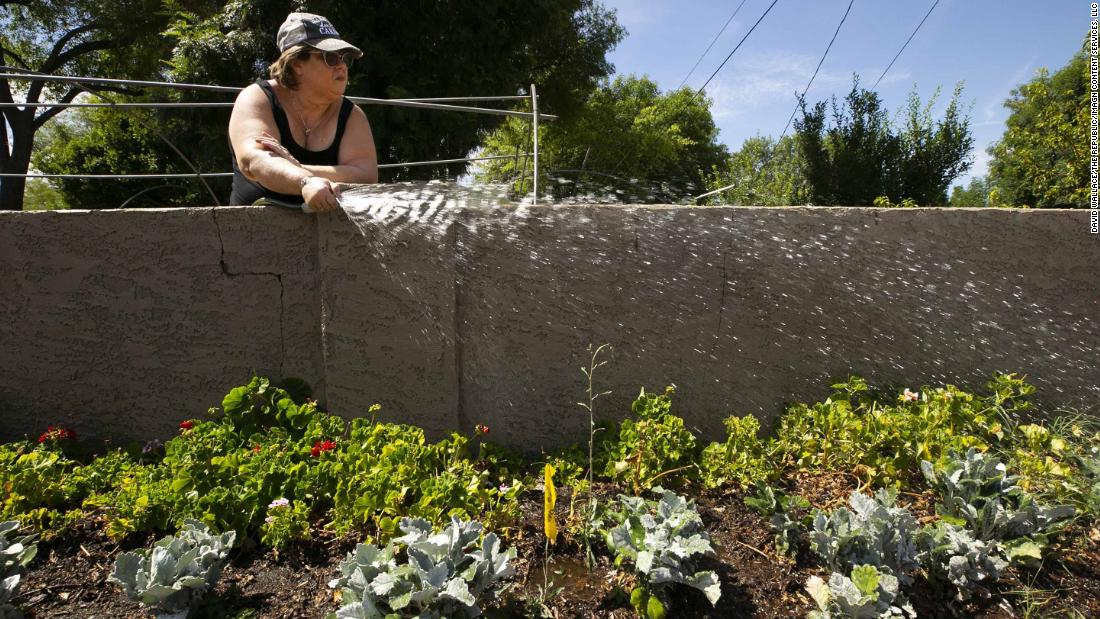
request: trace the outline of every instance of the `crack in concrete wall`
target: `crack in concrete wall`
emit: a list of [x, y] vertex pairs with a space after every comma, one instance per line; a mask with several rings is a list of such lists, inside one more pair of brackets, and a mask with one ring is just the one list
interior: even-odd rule
[[215, 208], [210, 211], [219, 242], [219, 263], [222, 273], [231, 279], [243, 276], [268, 276], [276, 278], [279, 288], [279, 333], [280, 349], [279, 372], [281, 376], [285, 376], [286, 366], [286, 319], [285, 290], [282, 273], [261, 271], [232, 272], [227, 265], [225, 258], [225, 243], [222, 233], [221, 226], [218, 221], [218, 210]]

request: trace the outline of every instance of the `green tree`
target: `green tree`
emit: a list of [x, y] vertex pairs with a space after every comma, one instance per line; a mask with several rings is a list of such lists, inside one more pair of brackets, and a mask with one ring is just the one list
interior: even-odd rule
[[1044, 208], [1087, 208], [1090, 196], [1089, 181], [1089, 78], [1088, 39], [1068, 64], [1051, 75], [1044, 67], [1033, 80], [1013, 90], [1004, 105], [1011, 111], [1003, 137], [988, 149], [991, 156], [989, 178], [1007, 203]]
[[974, 177], [965, 188], [961, 185], [954, 187], [950, 198], [949, 205], [953, 207], [984, 207], [989, 205], [989, 201], [991, 186], [986, 177]]
[[[605, 56], [624, 35], [613, 14], [595, 0], [537, 0], [518, 5], [506, 0], [486, 0], [475, 5], [454, 0], [406, 2], [329, 0], [289, 3], [284, 0], [237, 0], [229, 3], [206, 3], [189, 11], [178, 11], [163, 35], [174, 43], [164, 76], [182, 82], [244, 86], [266, 75], [268, 64], [278, 56], [274, 36], [289, 11], [301, 9], [327, 16], [339, 30], [342, 38], [359, 46], [366, 55], [350, 68], [348, 95], [383, 98], [452, 97], [527, 93], [529, 83], [537, 84], [541, 111], [569, 118], [600, 79], [614, 71]], [[463, 158], [478, 144], [482, 135], [502, 122], [500, 116], [370, 105], [364, 108], [371, 122], [381, 163]], [[52, 142], [42, 160], [56, 171], [83, 172], [110, 166], [107, 160], [140, 159], [166, 170], [191, 171], [162, 140], [144, 139], [137, 145], [129, 134], [109, 126], [99, 131], [67, 136], [65, 143]], [[203, 110], [165, 110], [149, 116], [147, 122], [204, 171], [227, 171], [230, 163], [226, 136], [227, 112]], [[382, 171], [383, 181], [417, 178], [455, 177], [467, 169], [463, 163], [444, 167], [399, 168]], [[100, 185], [66, 187], [67, 195], [79, 190], [87, 203], [116, 207], [123, 192]], [[190, 181], [188, 191], [164, 198], [182, 205], [211, 203], [203, 187]], [[155, 100], [207, 101], [221, 97], [190, 91], [156, 91]], [[227, 197], [227, 183], [212, 183], [220, 199]], [[112, 151], [147, 151], [119, 156]]]
[[[43, 146], [33, 154], [35, 168], [50, 173], [112, 174], [118, 173], [155, 174], [193, 173], [192, 166], [211, 165], [215, 157], [196, 155], [185, 161], [166, 147], [160, 136], [169, 132], [176, 140], [185, 130], [182, 120], [150, 109], [127, 109], [98, 108], [72, 110], [64, 122], [51, 123], [43, 133]], [[111, 180], [67, 178], [54, 181], [71, 209], [95, 209], [144, 206], [166, 206], [178, 203], [193, 205], [211, 205], [215, 202], [202, 183], [195, 181], [176, 181], [160, 179], [137, 179]], [[229, 182], [223, 179], [211, 179], [206, 181], [213, 191], [229, 191]]]
[[707, 191], [733, 186], [705, 199], [708, 204], [778, 206], [806, 204], [809, 199], [809, 187], [804, 169], [805, 163], [796, 136], [787, 135], [777, 140], [770, 137], [758, 136], [747, 139], [739, 150], [733, 153], [715, 172], [707, 181]]
[[24, 201], [24, 210], [59, 210], [69, 208], [61, 192], [46, 179], [28, 179], [25, 190]]
[[932, 109], [941, 91], [938, 87], [926, 105], [922, 107], [915, 88], [909, 95], [904, 123], [899, 132], [900, 152], [897, 168], [899, 185], [897, 195], [909, 198], [922, 205], [946, 205], [948, 201], [947, 190], [953, 180], [968, 170], [972, 162], [971, 154], [974, 141], [969, 128], [969, 118], [964, 116], [959, 104], [962, 88], [961, 82], [956, 86], [941, 120], [933, 120]]
[[947, 203], [947, 189], [952, 180], [970, 168], [973, 141], [969, 127], [969, 117], [963, 116], [959, 106], [962, 84], [957, 85], [942, 118], [937, 121], [932, 118], [931, 109], [939, 95], [939, 88], [923, 108], [915, 89], [910, 95], [904, 121], [898, 129], [892, 125], [877, 93], [860, 88], [857, 76], [842, 107], [833, 96], [831, 104], [831, 120], [826, 118], [826, 103], [821, 101], [808, 110], [803, 102], [802, 117], [794, 122], [804, 160], [811, 200], [816, 204], [865, 206], [873, 204], [876, 198], [884, 196], [892, 202], [900, 203], [907, 199], [922, 205], [941, 205]]
[[[698, 97], [689, 87], [663, 93], [651, 79], [631, 75], [617, 77], [593, 91], [576, 117], [539, 125], [539, 166], [549, 174], [582, 179], [582, 183], [554, 184], [550, 188], [559, 198], [592, 187], [611, 188], [620, 192], [622, 199], [630, 201], [681, 201], [705, 188], [707, 174], [725, 159], [725, 148], [717, 142], [717, 130], [710, 112], [710, 100]], [[487, 155], [509, 155], [526, 150], [532, 137], [527, 121], [511, 119], [485, 138], [482, 148]], [[492, 182], [511, 179], [523, 172], [528, 163], [509, 159], [483, 165], [478, 175], [481, 180]]]
[[[0, 0], [0, 64], [23, 72], [122, 76], [140, 78], [154, 74], [158, 59], [168, 52], [170, 44], [158, 35], [168, 23], [160, 0]], [[6, 130], [0, 133], [0, 172], [27, 174], [37, 132], [64, 109], [56, 106], [43, 108], [0, 108]], [[70, 102], [83, 90], [75, 85], [37, 80], [16, 82], [0, 77], [0, 102], [13, 103], [17, 98], [28, 103]], [[4, 178], [0, 185], [0, 210], [22, 209], [25, 178]], [[99, 90], [119, 90], [102, 86]]]

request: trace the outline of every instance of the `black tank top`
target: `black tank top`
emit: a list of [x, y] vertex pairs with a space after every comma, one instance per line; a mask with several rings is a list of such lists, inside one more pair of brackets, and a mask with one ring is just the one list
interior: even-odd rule
[[[320, 151], [307, 150], [294, 141], [286, 113], [272, 89], [266, 80], [259, 80], [257, 84], [267, 96], [272, 107], [273, 116], [279, 131], [279, 141], [302, 165], [337, 165], [340, 146], [348, 118], [354, 105], [346, 97], [342, 99], [335, 136], [332, 143], [327, 149]], [[230, 143], [230, 149], [233, 171], [232, 190], [229, 205], [250, 205], [263, 196], [294, 203], [302, 202], [301, 194], [282, 194], [270, 190], [244, 176], [238, 166], [234, 151]]]

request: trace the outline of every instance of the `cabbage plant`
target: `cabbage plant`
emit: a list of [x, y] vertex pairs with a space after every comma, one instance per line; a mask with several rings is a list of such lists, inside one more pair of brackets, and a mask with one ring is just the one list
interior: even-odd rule
[[130, 598], [154, 610], [160, 619], [184, 619], [194, 605], [215, 585], [236, 538], [235, 530], [215, 536], [204, 523], [188, 519], [177, 536], [168, 536], [155, 543], [154, 547], [134, 553], [123, 553], [118, 556], [108, 580], [119, 584]]
[[[509, 562], [517, 556], [515, 549], [504, 550], [498, 535], [490, 532], [482, 538], [483, 526], [476, 521], [464, 521], [452, 516], [451, 523], [440, 532], [433, 531], [430, 523], [423, 519], [403, 518], [398, 525], [404, 536], [392, 540], [383, 548], [360, 543], [340, 565], [341, 577], [329, 582], [331, 588], [341, 588], [342, 607], [329, 618], [374, 619], [408, 617], [427, 619], [450, 617], [477, 617], [483, 614], [478, 604], [482, 599], [495, 597], [497, 584], [515, 572]], [[406, 545], [405, 562], [398, 563], [399, 545]]]
[[987, 585], [997, 581], [1009, 563], [1003, 558], [997, 543], [975, 539], [966, 529], [941, 521], [934, 526], [923, 529], [917, 535], [917, 544], [920, 549], [919, 560], [925, 566], [931, 581], [940, 584], [951, 583], [957, 590], [959, 600], [966, 600], [976, 593], [988, 598]]
[[911, 571], [918, 567], [917, 554], [914, 537], [917, 527], [916, 520], [907, 509], [894, 506], [896, 491], [879, 490], [873, 499], [856, 491], [851, 494], [849, 500], [850, 509], [842, 506], [827, 515], [819, 511], [814, 518], [810, 539], [811, 549], [819, 555], [833, 572], [846, 573], [857, 565], [871, 565], [888, 572], [905, 585], [912, 582]]
[[970, 448], [964, 456], [953, 456], [942, 468], [937, 469], [929, 461], [921, 461], [922, 473], [928, 482], [942, 497], [936, 510], [950, 523], [966, 526], [975, 539], [985, 541], [999, 541], [1011, 560], [1041, 559], [1041, 552], [1048, 542], [1047, 534], [1056, 529], [1075, 514], [1075, 509], [1070, 505], [1052, 506], [1041, 506], [1017, 485], [1018, 477], [1008, 474], [1006, 466], [992, 455]]
[[653, 619], [664, 616], [667, 603], [662, 590], [673, 583], [680, 583], [700, 590], [713, 605], [721, 596], [720, 583], [714, 571], [695, 571], [695, 559], [697, 555], [713, 554], [713, 548], [700, 516], [692, 503], [670, 491], [655, 486], [652, 490], [661, 496], [659, 501], [647, 501], [643, 498], [620, 495], [619, 500], [624, 509], [618, 516], [620, 523], [609, 530], [606, 535], [607, 546], [616, 556], [616, 564], [629, 560], [643, 583], [631, 593], [631, 601], [638, 613]]
[[908, 617], [916, 617], [913, 607], [900, 595], [898, 578], [871, 565], [859, 565], [852, 568], [850, 577], [836, 572], [832, 573], [827, 583], [818, 576], [811, 577], [805, 586], [818, 606], [818, 610], [810, 611], [808, 619], [823, 619], [846, 618], [862, 619]]
[[0, 619], [14, 619], [22, 617], [22, 613], [8, 602], [13, 599], [21, 581], [23, 569], [32, 561], [37, 551], [34, 535], [22, 536], [15, 535], [20, 526], [19, 520], [0, 522]]

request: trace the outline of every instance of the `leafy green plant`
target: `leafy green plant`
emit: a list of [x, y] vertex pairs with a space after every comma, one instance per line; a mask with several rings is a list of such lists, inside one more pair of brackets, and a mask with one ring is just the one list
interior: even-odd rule
[[79, 506], [79, 491], [70, 480], [72, 473], [80, 464], [68, 458], [58, 450], [42, 444], [36, 445], [24, 441], [3, 446], [0, 450], [0, 486], [3, 490], [3, 501], [0, 518], [18, 518], [39, 531], [47, 531], [50, 527], [59, 525], [65, 511]]
[[14, 619], [22, 616], [18, 610], [10, 604], [19, 586], [23, 571], [36, 555], [37, 551], [34, 535], [16, 536], [21, 524], [17, 521], [5, 521], [0, 524], [0, 617], [6, 618], [10, 617]]
[[181, 434], [164, 444], [165, 454], [161, 462], [132, 468], [116, 487], [91, 499], [88, 503], [105, 509], [109, 534], [118, 537], [137, 530], [167, 530], [181, 525], [185, 519], [197, 519], [216, 529], [240, 531], [243, 535], [258, 530], [266, 514], [266, 506], [277, 497], [295, 497], [311, 492], [316, 496], [325, 495], [325, 489], [309, 488], [309, 470], [316, 459], [310, 457], [309, 437], [294, 439], [283, 428], [270, 428], [261, 435], [243, 436], [234, 425], [224, 420], [217, 421], [198, 421], [181, 423]]
[[1080, 472], [1074, 458], [1076, 445], [1068, 436], [1064, 437], [1053, 427], [1037, 424], [1021, 424], [1016, 427], [1014, 432], [1000, 449], [1006, 462], [1018, 476], [1017, 484], [1023, 491], [1036, 495], [1040, 495], [1058, 502], [1069, 501], [1081, 505], [1084, 492], [1079, 486]]
[[896, 203], [892, 202], [888, 196], [882, 195], [874, 199], [873, 204], [875, 207], [886, 208], [915, 208], [919, 206], [915, 201], [909, 198], [903, 198], [900, 202]]
[[1073, 505], [1081, 514], [1100, 515], [1100, 486], [1096, 483], [1100, 473], [1095, 454], [1100, 452], [1100, 420], [1089, 415], [1070, 411], [1065, 415], [1054, 418], [1048, 425], [1030, 424], [1018, 425], [1010, 436], [999, 447], [1001, 456], [1019, 478], [1017, 485], [1040, 501], [1050, 503], [1063, 503]]
[[284, 498], [279, 498], [271, 502], [268, 506], [268, 514], [261, 528], [261, 542], [277, 550], [285, 550], [295, 542], [310, 539], [309, 509], [305, 501], [290, 501]]
[[936, 509], [944, 519], [954, 524], [965, 525], [976, 539], [984, 541], [1000, 540], [1009, 558], [1015, 561], [1038, 560], [1049, 541], [1048, 535], [1073, 516], [1076, 510], [1070, 505], [1043, 507], [1017, 485], [1018, 477], [1008, 474], [1006, 466], [993, 456], [971, 447], [964, 456], [957, 456], [938, 469], [930, 462], [922, 462], [922, 471], [927, 481], [942, 497]]
[[920, 480], [920, 460], [942, 462], [951, 451], [964, 451], [970, 447], [984, 448], [1005, 436], [1016, 416], [1030, 408], [1028, 396], [1035, 389], [1012, 374], [996, 374], [986, 387], [992, 392], [985, 396], [975, 396], [948, 385], [943, 388], [922, 388], [916, 392], [906, 389], [900, 393], [874, 393], [860, 377], [854, 377], [832, 386], [834, 391], [823, 403], [791, 405], [781, 418], [777, 432], [776, 457], [782, 465], [803, 468], [827, 468], [852, 470], [868, 484], [902, 486]]
[[[292, 433], [303, 433], [311, 418], [311, 409], [315, 410], [315, 403], [303, 401], [310, 395], [308, 387], [303, 381], [291, 379], [289, 385], [299, 398], [297, 402], [288, 390], [273, 386], [269, 379], [257, 376], [252, 378], [250, 384], [232, 389], [223, 400], [220, 414], [245, 438], [270, 427], [279, 427]], [[218, 415], [217, 409], [212, 409], [211, 414]]]
[[724, 420], [727, 436], [725, 443], [712, 443], [703, 450], [700, 464], [702, 480], [708, 487], [717, 487], [727, 483], [734, 483], [742, 489], [746, 489], [758, 483], [774, 480], [778, 474], [778, 468], [771, 464], [767, 456], [766, 443], [758, 438], [759, 422], [751, 415], [743, 417], [731, 416]]
[[988, 585], [997, 581], [1009, 564], [1001, 555], [997, 542], [986, 542], [976, 539], [964, 528], [942, 521], [918, 531], [915, 542], [920, 550], [917, 558], [925, 568], [931, 581], [942, 586], [953, 585], [956, 589], [958, 599], [965, 600], [977, 594], [981, 597], [989, 597]]
[[61, 436], [62, 429], [55, 428], [43, 434], [39, 443], [21, 441], [0, 446], [0, 486], [3, 490], [0, 505], [0, 518], [17, 518], [48, 540], [63, 534], [71, 524], [84, 515], [83, 503], [90, 495], [114, 486], [122, 474], [136, 462], [128, 451], [114, 450], [92, 460], [86, 465], [66, 454], [60, 446], [68, 438], [51, 438], [46, 435]]
[[694, 468], [697, 454], [695, 435], [684, 427], [683, 419], [671, 413], [671, 397], [676, 391], [671, 385], [663, 394], [646, 393], [644, 387], [630, 407], [636, 418], [624, 420], [620, 425], [618, 437], [604, 444], [609, 458], [604, 474], [616, 481], [629, 480], [636, 495], [649, 488], [662, 477]]
[[794, 554], [797, 549], [798, 539], [800, 532], [799, 523], [791, 517], [790, 510], [794, 508], [806, 509], [811, 506], [805, 498], [798, 495], [789, 495], [782, 491], [769, 486], [762, 486], [756, 496], [744, 498], [744, 503], [768, 519], [774, 536], [777, 551], [784, 554]]
[[872, 565], [891, 574], [905, 585], [912, 581], [911, 573], [918, 565], [914, 537], [917, 526], [916, 520], [907, 509], [894, 506], [897, 492], [881, 489], [872, 498], [855, 491], [849, 496], [850, 509], [842, 506], [827, 515], [819, 511], [814, 517], [810, 540], [811, 549], [823, 559], [832, 572], [846, 573], [857, 565]]
[[157, 541], [153, 548], [135, 553], [121, 553], [117, 558], [108, 580], [121, 586], [129, 598], [155, 610], [161, 619], [183, 619], [220, 577], [222, 568], [236, 538], [235, 530], [216, 536], [201, 522], [189, 520], [177, 536], [169, 536]]
[[677, 583], [699, 589], [713, 605], [721, 595], [720, 584], [714, 571], [695, 571], [695, 556], [714, 553], [700, 516], [692, 503], [670, 491], [655, 486], [652, 491], [662, 497], [657, 501], [649, 501], [640, 497], [619, 495], [622, 511], [615, 515], [618, 523], [606, 533], [606, 544], [615, 557], [616, 566], [627, 560], [632, 563], [641, 582], [631, 595], [631, 601], [640, 616], [656, 619], [664, 616], [670, 603], [666, 590], [668, 586]]
[[519, 479], [504, 480], [494, 479], [488, 469], [480, 466], [467, 455], [469, 439], [457, 433], [437, 443], [429, 444], [421, 428], [394, 424], [373, 424], [363, 419], [355, 419], [343, 448], [334, 456], [333, 467], [337, 474], [332, 512], [334, 528], [340, 533], [365, 525], [376, 529], [380, 537], [387, 538], [395, 532], [398, 521], [403, 517], [422, 518], [436, 524], [444, 523], [454, 516], [464, 519], [480, 516], [495, 527], [518, 517], [518, 497], [525, 487]]
[[[348, 424], [342, 418], [321, 412], [311, 400], [298, 405], [288, 392], [257, 376], [246, 386], [235, 388], [225, 400], [225, 412], [211, 421], [185, 420], [178, 436], [164, 443], [164, 458], [145, 464], [134, 464], [116, 475], [116, 483], [89, 498], [85, 505], [102, 511], [108, 523], [108, 533], [116, 538], [141, 530], [170, 530], [191, 517], [219, 530], [238, 530], [242, 535], [257, 534], [280, 546], [305, 533], [310, 519], [328, 517], [330, 527], [342, 533], [365, 525], [383, 539], [395, 533], [398, 518], [413, 515], [440, 524], [453, 515], [465, 518], [479, 517], [496, 527], [518, 517], [518, 497], [525, 487], [519, 479], [503, 479], [499, 476], [517, 467], [507, 452], [480, 444], [478, 459], [469, 457], [469, 438], [457, 434], [437, 443], [428, 443], [422, 429], [359, 418]], [[294, 503], [290, 513], [271, 514], [268, 506], [280, 497]], [[298, 393], [309, 393], [303, 385], [294, 386]], [[274, 526], [265, 519], [276, 516]]]
[[857, 565], [852, 568], [850, 577], [836, 572], [832, 573], [827, 584], [818, 576], [810, 577], [806, 587], [819, 608], [808, 614], [809, 619], [830, 619], [843, 617], [860, 619], [867, 618], [916, 617], [915, 611], [900, 594], [898, 578], [872, 565]]
[[1085, 486], [1087, 490], [1084, 494], [1084, 504], [1091, 514], [1100, 514], [1100, 446], [1091, 448], [1087, 455], [1080, 456], [1078, 460], [1079, 467], [1086, 482]]
[[[515, 558], [515, 549], [504, 550], [496, 533], [489, 533], [481, 539], [483, 528], [480, 523], [452, 518], [450, 524], [441, 531], [433, 531], [431, 524], [423, 519], [402, 518], [399, 526], [404, 535], [391, 541], [383, 548], [361, 543], [340, 565], [341, 576], [328, 584], [333, 588], [341, 588], [342, 609], [329, 617], [352, 617], [370, 619], [413, 617], [428, 619], [448, 617], [476, 617], [481, 615], [480, 603], [495, 597], [499, 582], [515, 573], [509, 562]], [[405, 545], [406, 562], [398, 563], [399, 545]]]

